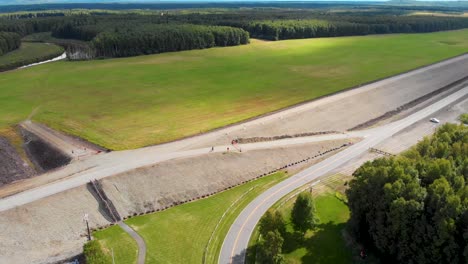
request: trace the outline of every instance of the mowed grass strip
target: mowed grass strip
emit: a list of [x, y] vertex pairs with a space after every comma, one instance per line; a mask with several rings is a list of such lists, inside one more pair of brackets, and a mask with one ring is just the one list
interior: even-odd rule
[[136, 241], [119, 226], [115, 225], [106, 229], [99, 231], [93, 233], [93, 237], [98, 240], [102, 247], [109, 260], [113, 259], [112, 258], [112, 252], [114, 255], [115, 264], [136, 264], [137, 260], [138, 248]]
[[277, 41], [279, 42], [252, 41], [251, 45], [179, 52], [129, 58], [76, 62], [59, 62], [0, 74], [0, 127], [13, 125], [25, 119], [34, 109], [38, 109], [33, 119], [57, 129], [83, 138], [113, 150], [136, 148], [169, 141], [230, 124], [374, 80], [399, 73], [464, 53], [468, 51], [468, 30], [424, 34], [408, 34]]
[[[19, 49], [15, 50], [4, 55], [0, 57], [0, 71], [8, 70], [25, 65], [42, 61], [50, 59], [61, 55], [65, 50], [61, 47], [53, 44], [43, 43], [35, 43], [23, 42]], [[2, 90], [0, 87], [0, 95], [2, 95]], [[3, 81], [2, 83], [2, 89], [3, 87]]]
[[[220, 193], [208, 198], [174, 207], [162, 212], [131, 218], [125, 222], [139, 233], [145, 241], [147, 246], [146, 263], [201, 263], [205, 249], [212, 233], [224, 212], [228, 212], [222, 220], [207, 251], [206, 263], [217, 263], [219, 251], [222, 245], [225, 236], [234, 220], [246, 205], [261, 193], [272, 186], [288, 177], [286, 173], [276, 173]], [[115, 242], [123, 245], [119, 238], [112, 238]], [[231, 209], [230, 206], [244, 194], [245, 194]], [[105, 236], [99, 236], [100, 239], [112, 239]]]

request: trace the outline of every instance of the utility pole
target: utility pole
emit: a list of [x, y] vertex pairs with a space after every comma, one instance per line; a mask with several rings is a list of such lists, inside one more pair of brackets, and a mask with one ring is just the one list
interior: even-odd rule
[[88, 241], [92, 240], [91, 239], [91, 237], [89, 225], [89, 216], [86, 212], [83, 217], [83, 221], [86, 223], [87, 233]]

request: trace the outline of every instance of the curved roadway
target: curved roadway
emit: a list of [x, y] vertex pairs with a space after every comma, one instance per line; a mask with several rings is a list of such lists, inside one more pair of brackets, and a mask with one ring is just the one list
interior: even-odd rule
[[232, 225], [225, 239], [220, 253], [219, 260], [219, 264], [236, 263], [244, 263], [250, 237], [257, 223], [262, 216], [273, 204], [286, 195], [296, 189], [330, 172], [367, 151], [367, 150], [418, 121], [424, 118], [428, 118], [432, 114], [464, 97], [468, 94], [468, 86], [433, 104], [403, 119], [378, 128], [367, 130], [368, 134], [365, 139], [331, 157], [320, 162], [274, 186], [263, 193], [250, 203], [241, 213]]

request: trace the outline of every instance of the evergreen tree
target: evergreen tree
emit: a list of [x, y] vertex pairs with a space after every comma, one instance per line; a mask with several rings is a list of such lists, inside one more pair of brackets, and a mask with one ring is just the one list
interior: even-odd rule
[[311, 193], [307, 192], [301, 192], [298, 196], [294, 204], [293, 209], [291, 213], [291, 218], [294, 228], [298, 231], [304, 234], [307, 230], [311, 229], [317, 225], [319, 221], [316, 212], [314, 201]]
[[259, 231], [262, 236], [266, 236], [267, 233], [273, 231], [277, 230], [283, 236], [286, 232], [286, 224], [281, 214], [277, 211], [273, 213], [272, 210], [268, 210], [265, 214], [260, 220], [259, 225]]
[[265, 236], [260, 244], [259, 253], [259, 259], [261, 263], [270, 264], [279, 264], [283, 262], [283, 259], [281, 255], [284, 240], [278, 230], [273, 231], [269, 231]]

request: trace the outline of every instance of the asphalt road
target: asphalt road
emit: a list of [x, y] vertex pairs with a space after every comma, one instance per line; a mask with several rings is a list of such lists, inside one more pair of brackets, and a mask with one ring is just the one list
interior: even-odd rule
[[367, 151], [370, 148], [389, 138], [393, 135], [422, 119], [427, 118], [432, 114], [468, 95], [468, 85], [462, 89], [407, 117], [398, 121], [376, 128], [368, 130], [365, 139], [327, 159], [326, 159], [291, 177], [269, 189], [263, 193], [250, 203], [241, 213], [232, 225], [225, 239], [220, 253], [219, 260], [219, 264], [234, 263], [244, 263], [249, 240], [254, 229], [259, 220], [266, 211], [275, 203], [287, 194], [304, 185], [330, 172]]
[[136, 232], [130, 227], [126, 224], [121, 221], [117, 224], [126, 232], [137, 242], [138, 250], [138, 255], [137, 264], [143, 264], [145, 263], [146, 251], [146, 245], [143, 238]]

